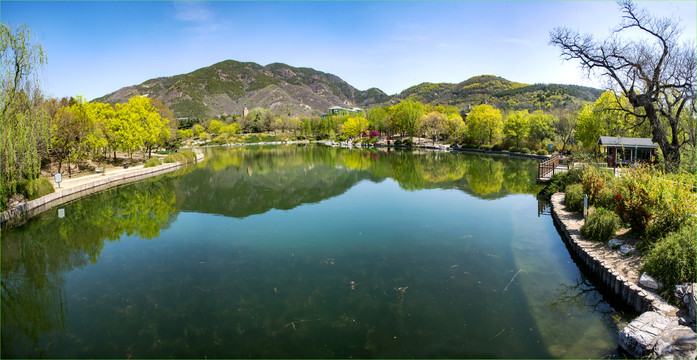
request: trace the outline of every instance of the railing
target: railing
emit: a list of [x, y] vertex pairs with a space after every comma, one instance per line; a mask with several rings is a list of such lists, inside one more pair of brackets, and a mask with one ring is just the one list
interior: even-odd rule
[[555, 155], [555, 156], [539, 163], [538, 168], [538, 178], [542, 178], [546, 176], [551, 173], [553, 175], [557, 166], [559, 165], [559, 155]]

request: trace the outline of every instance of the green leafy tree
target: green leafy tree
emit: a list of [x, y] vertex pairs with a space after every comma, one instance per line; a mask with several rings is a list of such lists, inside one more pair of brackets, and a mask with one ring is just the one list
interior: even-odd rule
[[166, 140], [170, 137], [169, 122], [161, 116], [157, 109], [152, 105], [149, 98], [140, 96], [135, 96], [131, 98], [126, 106], [129, 120], [136, 123], [141, 132], [139, 136], [138, 146], [142, 146], [144, 151], [147, 150], [149, 158], [151, 156], [151, 152], [154, 147], [164, 144]]
[[37, 72], [46, 61], [41, 45], [34, 42], [31, 31], [25, 24], [13, 29], [5, 24], [1, 24], [0, 33], [0, 56], [1, 70], [0, 89], [0, 127], [1, 131], [0, 142], [0, 167], [1, 173], [0, 208], [6, 209], [7, 200], [17, 189], [18, 181], [35, 179], [40, 175], [41, 160], [49, 156], [51, 120], [47, 110], [42, 107], [44, 100], [38, 85]]
[[464, 135], [466, 128], [465, 124], [459, 112], [455, 112], [448, 115], [446, 125], [447, 129], [446, 131], [449, 138], [451, 140]]
[[371, 110], [368, 114], [368, 120], [370, 124], [371, 128], [381, 133], [387, 132], [388, 128], [389, 112], [384, 108], [376, 108]]
[[208, 126], [208, 132], [214, 134], [219, 134], [221, 130], [225, 125], [223, 122], [216, 120], [211, 120], [209, 125]]
[[421, 126], [421, 118], [424, 112], [423, 104], [419, 102], [410, 100], [400, 102], [395, 108], [393, 117], [399, 131], [413, 137], [419, 130]]
[[359, 136], [362, 132], [368, 128], [368, 121], [362, 116], [352, 116], [347, 119], [344, 123], [342, 127], [342, 133], [350, 138], [354, 138]]
[[520, 140], [525, 139], [528, 135], [530, 131], [530, 114], [526, 111], [517, 111], [512, 113], [507, 116], [503, 126], [503, 131], [506, 136], [515, 141], [516, 147], [520, 147]]
[[431, 111], [423, 116], [421, 121], [423, 129], [427, 137], [431, 138], [434, 146], [437, 140], [438, 136], [444, 133], [448, 130], [448, 119], [446, 115], [442, 113], [435, 111]]
[[554, 131], [552, 125], [556, 120], [554, 116], [550, 114], [545, 114], [542, 110], [538, 110], [530, 115], [530, 129], [527, 138], [528, 143], [533, 147], [534, 147], [547, 139], [552, 139], [554, 135]]
[[198, 136], [206, 130], [201, 125], [197, 124], [193, 126], [193, 132], [194, 136], [198, 137]]
[[488, 141], [491, 145], [500, 136], [503, 126], [502, 116], [500, 111], [489, 105], [484, 104], [473, 107], [467, 118], [467, 128], [469, 136], [480, 142]]

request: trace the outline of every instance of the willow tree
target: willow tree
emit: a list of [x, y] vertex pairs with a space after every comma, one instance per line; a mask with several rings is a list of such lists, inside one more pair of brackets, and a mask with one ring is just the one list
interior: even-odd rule
[[660, 146], [669, 169], [677, 168], [680, 164], [680, 150], [685, 144], [695, 145], [694, 126], [695, 102], [695, 82], [696, 60], [694, 43], [679, 44], [678, 40], [682, 32], [677, 21], [672, 19], [655, 17], [642, 10], [636, 8], [635, 4], [628, 0], [618, 2], [622, 13], [622, 21], [609, 38], [601, 42], [596, 40], [590, 35], [581, 35], [576, 31], [565, 28], [557, 28], [550, 33], [550, 43], [560, 48], [564, 60], [578, 60], [588, 73], [595, 73], [608, 80], [613, 87], [627, 97], [631, 106], [624, 107], [620, 102], [617, 107], [634, 117], [636, 127], [646, 122], [651, 126], [652, 140]]
[[38, 86], [37, 70], [47, 61], [40, 44], [34, 43], [30, 29], [25, 25], [12, 28], [5, 24], [1, 24], [0, 37], [0, 60], [2, 72], [0, 82], [0, 147], [1, 153], [0, 160], [2, 191], [2, 207], [5, 207], [7, 198], [15, 192], [19, 181], [35, 179], [40, 175], [41, 159], [47, 157], [50, 144], [50, 117], [43, 107], [43, 97]]

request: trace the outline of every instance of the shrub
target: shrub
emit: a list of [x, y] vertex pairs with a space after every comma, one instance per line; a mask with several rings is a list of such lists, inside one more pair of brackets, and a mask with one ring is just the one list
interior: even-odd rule
[[541, 193], [544, 196], [548, 198], [553, 194], [559, 192], [564, 192], [567, 186], [576, 183], [580, 183], [580, 179], [581, 169], [571, 169], [566, 172], [556, 173], [552, 175], [548, 184], [545, 188]]
[[399, 140], [395, 140], [394, 142], [394, 145], [397, 146], [402, 144], [402, 141], [398, 139]]
[[530, 149], [526, 148], [522, 148], [521, 147], [520, 152], [524, 154], [529, 154], [531, 153]]
[[543, 149], [541, 149], [536, 152], [537, 155], [544, 156], [548, 155], [548, 154], [547, 150]]
[[48, 178], [42, 177], [32, 180], [23, 180], [18, 183], [17, 189], [17, 193], [24, 195], [24, 196], [27, 201], [36, 199], [42, 197], [51, 193], [55, 192], [53, 186]]
[[642, 267], [642, 271], [646, 271], [664, 284], [662, 295], [670, 297], [673, 292], [674, 286], [686, 282], [694, 282], [697, 277], [695, 263], [697, 263], [697, 237], [693, 227], [689, 226], [682, 226], [678, 231], [669, 234], [655, 242], [646, 254], [644, 258], [645, 263]]
[[594, 211], [590, 212], [586, 221], [580, 230], [583, 236], [590, 240], [602, 242], [606, 242], [612, 238], [620, 228], [621, 220], [618, 215], [611, 210], [600, 207], [594, 209]]
[[509, 151], [515, 153], [519, 153], [521, 150], [522, 149], [515, 147], [511, 147]]
[[169, 155], [164, 159], [164, 163], [170, 163], [179, 162], [183, 163], [190, 162], [195, 162], [196, 160], [196, 155], [193, 151], [187, 150], [189, 151], [184, 151], [182, 152]]
[[594, 204], [598, 198], [602, 189], [606, 186], [606, 183], [614, 177], [614, 176], [604, 171], [602, 171], [592, 166], [585, 168], [581, 176], [581, 182], [583, 185], [583, 190], [585, 194], [588, 194], [589, 198], [589, 204]]
[[402, 145], [409, 146], [413, 146], [413, 142], [412, 139], [408, 138], [402, 141]]
[[602, 207], [608, 209], [615, 209], [615, 205], [614, 194], [611, 187], [605, 185], [599, 192], [597, 197], [595, 201], [595, 207]]
[[660, 172], [654, 172], [649, 168], [639, 167], [625, 172], [622, 177], [616, 180], [613, 188], [616, 211], [624, 221], [628, 222], [632, 229], [652, 237], [657, 237], [670, 232], [676, 231], [682, 226], [694, 226], [695, 222], [694, 214], [697, 209], [697, 196], [691, 189], [690, 185], [680, 182], [666, 181]]
[[145, 163], [144, 167], [146, 168], [158, 166], [162, 164], [161, 160], [158, 158], [151, 158]]
[[490, 145], [481, 145], [480, 144], [479, 149], [483, 150], [488, 151], [492, 149], [492, 146]]
[[491, 146], [491, 150], [496, 151], [501, 151], [502, 149], [502, 147], [498, 144]]
[[564, 202], [568, 210], [576, 212], [583, 210], [583, 189], [581, 184], [571, 184], [566, 187], [565, 191], [565, 195]]
[[343, 135], [341, 135], [337, 137], [336, 140], [340, 142], [347, 141], [347, 137]]

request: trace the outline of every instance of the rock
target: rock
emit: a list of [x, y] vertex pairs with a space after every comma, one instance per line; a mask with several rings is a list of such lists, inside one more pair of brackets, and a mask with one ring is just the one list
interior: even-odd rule
[[642, 314], [623, 329], [619, 336], [619, 346], [627, 353], [636, 358], [686, 359], [695, 359], [695, 344], [696, 336], [694, 331], [688, 327], [679, 325], [674, 318], [670, 318], [661, 313], [650, 311]]
[[641, 276], [639, 282], [640, 285], [645, 288], [652, 290], [657, 290], [663, 286], [663, 284], [648, 274], [648, 273], [644, 272]]
[[635, 253], [635, 247], [631, 245], [627, 244], [623, 244], [625, 245], [621, 245], [620, 249], [618, 251], [620, 254], [625, 255], [631, 255], [634, 251]]
[[696, 295], [697, 291], [697, 284], [693, 283], [693, 284], [686, 283], [682, 285], [676, 285], [674, 294], [677, 299], [683, 303], [686, 307], [688, 312], [687, 319], [686, 323], [691, 324], [695, 324], [696, 321], [697, 305]]
[[608, 246], [611, 248], [619, 247], [625, 243], [621, 240], [617, 239], [612, 239], [608, 241]]
[[695, 359], [696, 355], [696, 342], [697, 338], [694, 331], [688, 327], [684, 326], [677, 326], [666, 330], [657, 340], [653, 352], [654, 356], [659, 359]]

